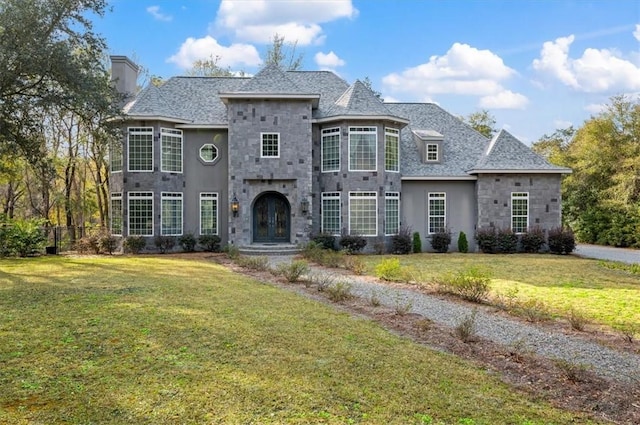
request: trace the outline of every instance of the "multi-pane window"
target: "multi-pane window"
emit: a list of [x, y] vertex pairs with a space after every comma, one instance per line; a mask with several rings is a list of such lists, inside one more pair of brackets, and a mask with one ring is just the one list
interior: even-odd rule
[[516, 233], [521, 233], [526, 232], [528, 228], [529, 216], [528, 205], [529, 207], [529, 194], [525, 192], [526, 193], [513, 192], [511, 195], [511, 217], [512, 215], [511, 226], [512, 230]]
[[123, 214], [122, 193], [111, 193], [110, 223], [111, 233], [113, 235], [122, 235], [123, 225], [122, 218]]
[[153, 236], [153, 192], [128, 192], [128, 223], [129, 229], [128, 234], [131, 236]]
[[213, 162], [217, 159], [218, 155], [218, 150], [216, 146], [212, 144], [205, 144], [200, 148], [199, 152], [200, 158], [205, 162]]
[[161, 128], [160, 134], [161, 142], [161, 171], [166, 172], [170, 172], [181, 173], [183, 168], [183, 162], [182, 158], [183, 154], [183, 140], [182, 131], [180, 130], [165, 128]]
[[153, 171], [153, 128], [149, 127], [132, 127], [128, 129], [128, 171], [148, 172]]
[[399, 130], [391, 128], [385, 128], [385, 171], [398, 172], [399, 170]]
[[261, 157], [279, 157], [279, 133], [261, 133]]
[[123, 158], [122, 143], [119, 139], [118, 141], [113, 141], [110, 145], [109, 153], [110, 167], [111, 172], [121, 172], [123, 168]]
[[161, 195], [161, 235], [174, 236], [178, 236], [182, 234], [182, 227], [183, 219], [182, 221], [183, 207], [183, 194], [179, 193], [163, 192]]
[[322, 172], [339, 171], [340, 167], [340, 128], [322, 129], [322, 135], [321, 152]]
[[400, 192], [386, 192], [385, 197], [385, 221], [384, 225], [385, 235], [394, 235], [398, 233], [400, 224]]
[[218, 235], [218, 193], [200, 193], [200, 234], [205, 235]]
[[445, 193], [428, 193], [428, 216], [429, 234], [444, 232], [446, 229], [446, 197]]
[[349, 192], [349, 234], [365, 236], [377, 236], [377, 192]]
[[431, 162], [435, 162], [439, 161], [439, 148], [438, 144], [427, 144], [426, 147], [426, 161]]
[[322, 232], [334, 235], [339, 235], [341, 232], [341, 219], [340, 196], [340, 192], [328, 192], [322, 193], [321, 218]]
[[349, 127], [349, 171], [376, 171], [377, 167], [377, 127]]

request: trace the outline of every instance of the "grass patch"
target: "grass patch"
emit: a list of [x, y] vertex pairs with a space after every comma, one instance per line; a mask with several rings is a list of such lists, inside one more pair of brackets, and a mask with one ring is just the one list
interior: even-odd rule
[[416, 413], [433, 419], [433, 423], [455, 423], [468, 418], [476, 424], [529, 424], [586, 422], [579, 414], [559, 411], [544, 403], [535, 402], [482, 371], [454, 357], [435, 352], [391, 334], [368, 320], [355, 319], [330, 307], [233, 273], [221, 266], [203, 260], [167, 255], [159, 257], [64, 258], [60, 257], [3, 260], [0, 279], [0, 422], [16, 424], [40, 423], [163, 424], [186, 423], [416, 423]]
[[[401, 267], [416, 270], [423, 282], [430, 283], [440, 281], [447, 276], [463, 272], [471, 267], [479, 267], [491, 271], [491, 297], [510, 297], [517, 292], [515, 301], [523, 305], [544, 305], [550, 315], [555, 316], [570, 317], [571, 311], [577, 308], [590, 323], [605, 325], [612, 328], [640, 323], [640, 276], [629, 272], [626, 268], [614, 267], [603, 267], [602, 261], [570, 256], [562, 256], [535, 254], [502, 255], [450, 253], [446, 256], [425, 253], [399, 257]], [[381, 261], [381, 256], [366, 256], [365, 259], [369, 273], [373, 274], [374, 266]]]

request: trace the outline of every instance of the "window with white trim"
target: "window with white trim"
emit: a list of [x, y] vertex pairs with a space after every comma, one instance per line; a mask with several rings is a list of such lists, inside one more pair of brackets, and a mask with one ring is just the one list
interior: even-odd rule
[[439, 160], [439, 145], [437, 144], [426, 144], [426, 161], [429, 162], [438, 162]]
[[349, 127], [349, 171], [377, 171], [377, 127]]
[[279, 133], [261, 133], [261, 157], [268, 157], [279, 158]]
[[331, 128], [329, 129], [323, 129], [321, 139], [321, 156], [322, 172], [340, 171], [340, 128]]
[[523, 233], [527, 231], [529, 222], [529, 194], [525, 192], [513, 192], [511, 195], [511, 228], [516, 233]]
[[210, 163], [215, 161], [218, 157], [218, 150], [216, 146], [212, 144], [205, 144], [200, 147], [199, 154], [200, 158], [205, 162]]
[[395, 172], [399, 172], [399, 130], [392, 128], [385, 128], [385, 171]]
[[385, 221], [384, 225], [385, 235], [394, 235], [399, 232], [400, 220], [400, 192], [385, 192]]
[[160, 132], [161, 144], [161, 172], [169, 172], [182, 173], [183, 169], [183, 135], [182, 130], [166, 128], [161, 128]]
[[110, 224], [111, 234], [114, 235], [121, 236], [123, 229], [123, 214], [122, 193], [111, 193], [110, 202], [111, 200], [110, 217]]
[[178, 236], [182, 235], [183, 219], [182, 221], [183, 209], [183, 193], [165, 192], [161, 192], [161, 235], [166, 236]]
[[111, 173], [120, 172], [123, 170], [123, 148], [121, 139], [110, 143], [109, 150], [109, 155], [110, 169]]
[[149, 172], [153, 171], [153, 127], [130, 127], [128, 130], [128, 171], [135, 172]]
[[218, 235], [218, 193], [200, 193], [200, 235]]
[[428, 224], [429, 228], [428, 230], [429, 234], [432, 234], [446, 231], [446, 193], [428, 193]]
[[334, 235], [340, 235], [341, 231], [341, 217], [340, 196], [340, 192], [324, 192], [321, 196], [321, 232]]
[[128, 234], [131, 236], [153, 236], [153, 192], [127, 192], [128, 202]]
[[349, 234], [365, 236], [377, 236], [377, 192], [349, 192]]

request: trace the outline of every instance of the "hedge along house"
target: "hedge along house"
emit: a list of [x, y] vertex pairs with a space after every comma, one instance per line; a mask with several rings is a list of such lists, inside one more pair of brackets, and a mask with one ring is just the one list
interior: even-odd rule
[[329, 71], [284, 71], [269, 65], [253, 77], [173, 77], [157, 87], [151, 84], [134, 96], [138, 67], [124, 56], [112, 56], [112, 73], [117, 89], [131, 97], [123, 109], [123, 140], [111, 149], [111, 232], [116, 235], [143, 237], [217, 234], [223, 243], [249, 250], [255, 246], [294, 247], [320, 232], [337, 235], [356, 234], [368, 237], [370, 246], [397, 233], [403, 225], [426, 236], [448, 229], [455, 239], [461, 230], [470, 236], [471, 249], [475, 249], [472, 236], [478, 227], [510, 228], [520, 233], [535, 225], [547, 229], [561, 225], [560, 177], [571, 170], [551, 165], [503, 129], [491, 141], [435, 104], [384, 103], [359, 80], [351, 85]]

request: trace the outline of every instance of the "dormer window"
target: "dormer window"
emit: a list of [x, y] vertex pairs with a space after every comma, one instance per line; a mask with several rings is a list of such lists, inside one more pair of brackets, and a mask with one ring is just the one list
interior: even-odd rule
[[414, 139], [421, 155], [422, 161], [425, 163], [442, 163], [442, 149], [444, 137], [441, 133], [431, 129], [417, 129], [413, 131]]
[[426, 145], [426, 162], [438, 162], [439, 160], [439, 145], [435, 143], [429, 143], [427, 144]]

